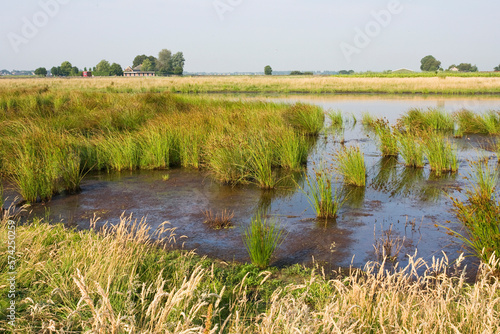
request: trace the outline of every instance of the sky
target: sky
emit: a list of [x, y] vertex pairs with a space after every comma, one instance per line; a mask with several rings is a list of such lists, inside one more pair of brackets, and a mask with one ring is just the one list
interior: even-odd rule
[[157, 56], [159, 51], [166, 48], [174, 53], [182, 51], [186, 60], [184, 71], [189, 72], [262, 72], [268, 64], [276, 71], [294, 70], [305, 71], [341, 70], [368, 71], [394, 70], [404, 68], [419, 70], [421, 57], [432, 55], [442, 62], [445, 69], [453, 64], [468, 63], [477, 65], [480, 71], [490, 71], [500, 64], [500, 0], [467, 1], [461, 0], [356, 0], [161, 0], [18, 0], [3, 2], [0, 14], [0, 69], [34, 70], [39, 67], [51, 68], [67, 60], [79, 68], [94, 66], [103, 59], [120, 64], [124, 68], [131, 65], [135, 56], [143, 54]]

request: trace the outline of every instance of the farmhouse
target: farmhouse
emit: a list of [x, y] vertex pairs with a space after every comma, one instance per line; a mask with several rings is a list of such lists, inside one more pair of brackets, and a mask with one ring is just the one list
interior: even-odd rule
[[141, 65], [140, 65], [133, 68], [129, 66], [124, 70], [123, 75], [127, 77], [144, 76], [155, 76], [155, 72], [153, 71], [142, 71], [141, 69]]

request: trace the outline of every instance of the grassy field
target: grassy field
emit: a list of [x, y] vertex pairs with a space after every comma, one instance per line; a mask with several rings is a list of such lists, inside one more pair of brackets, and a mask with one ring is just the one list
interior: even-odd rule
[[451, 95], [478, 94], [500, 94], [500, 76], [461, 76], [407, 77], [333, 76], [327, 77], [319, 76], [211, 76], [209, 77], [184, 77], [126, 78], [122, 77], [106, 78], [54, 78], [16, 79], [4, 78], [0, 80], [0, 88], [14, 88], [47, 87], [55, 89], [71, 90], [78, 89], [90, 89], [102, 91], [141, 92], [152, 91], [167, 91], [185, 93], [310, 93], [318, 94], [325, 93], [345, 94], [350, 93], [413, 94], [447, 94]]

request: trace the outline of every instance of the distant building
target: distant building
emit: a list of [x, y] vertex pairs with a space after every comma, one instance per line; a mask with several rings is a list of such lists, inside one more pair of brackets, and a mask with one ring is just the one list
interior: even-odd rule
[[454, 72], [459, 72], [459, 69], [456, 67], [452, 67], [448, 70]]
[[90, 71], [83, 71], [82, 74], [83, 77], [92, 77], [92, 72]]
[[142, 71], [141, 69], [141, 65], [138, 66], [133, 68], [129, 66], [124, 70], [123, 75], [123, 76], [130, 77], [135, 77], [137, 76], [141, 77], [148, 76], [155, 76], [155, 72], [153, 71]]

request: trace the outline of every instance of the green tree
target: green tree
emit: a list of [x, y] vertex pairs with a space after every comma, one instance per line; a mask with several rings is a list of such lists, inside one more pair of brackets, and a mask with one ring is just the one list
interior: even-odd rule
[[500, 65], [496, 67], [495, 66], [494, 71], [500, 71]]
[[123, 76], [123, 71], [122, 67], [118, 64], [117, 63], [113, 63], [110, 67], [110, 75], [121, 76]]
[[45, 76], [47, 75], [47, 71], [46, 68], [42, 67], [38, 68], [34, 71], [35, 75], [41, 76]]
[[132, 67], [136, 67], [140, 65], [144, 62], [144, 60], [148, 58], [146, 55], [139, 55], [134, 58]]
[[182, 52], [177, 52], [177, 53], [173, 55], [171, 61], [173, 70], [173, 74], [178, 75], [182, 75], [183, 73], [183, 69], [185, 61], [184, 57]]
[[64, 61], [61, 65], [59, 75], [64, 76], [69, 76], [71, 72], [73, 67], [69, 61]]
[[477, 66], [473, 65], [469, 63], [462, 63], [456, 67], [461, 71], [459, 72], [477, 72], [478, 70]]
[[154, 70], [154, 68], [152, 63], [147, 57], [143, 62], [141, 68], [142, 71], [150, 71]]
[[441, 62], [431, 55], [429, 55], [421, 59], [421, 64], [420, 69], [423, 71], [439, 71], [437, 70], [441, 69]]
[[109, 62], [105, 60], [102, 60], [96, 65], [95, 70], [95, 75], [100, 76], [109, 76], [110, 74], [110, 66]]
[[156, 69], [159, 71], [161, 75], [165, 75], [172, 74], [173, 72], [172, 59], [172, 55], [171, 51], [167, 49], [164, 49], [159, 52], [158, 58], [156, 64]]
[[266, 65], [268, 66], [265, 66], [264, 71], [265, 75], [272, 75], [272, 69], [270, 65]]
[[79, 71], [78, 67], [74, 66], [75, 67], [72, 67], [70, 74], [70, 76], [77, 76], [79, 75]]
[[51, 68], [50, 72], [52, 76], [60, 76], [61, 71], [60, 67], [55, 67], [55, 66]]

